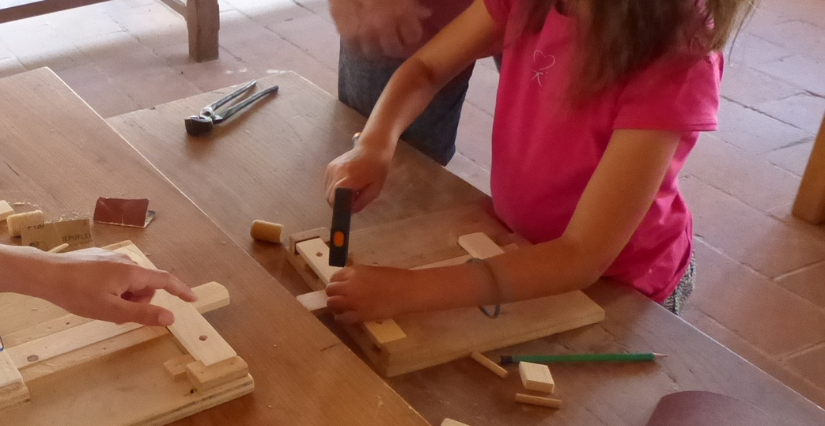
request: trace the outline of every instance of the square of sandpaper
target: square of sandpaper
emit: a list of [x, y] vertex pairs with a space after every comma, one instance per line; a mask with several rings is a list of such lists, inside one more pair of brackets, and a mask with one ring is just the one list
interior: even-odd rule
[[94, 222], [98, 223], [125, 226], [144, 228], [149, 224], [154, 216], [154, 212], [148, 209], [149, 199], [130, 199], [108, 198], [100, 197], [97, 201], [93, 218]]

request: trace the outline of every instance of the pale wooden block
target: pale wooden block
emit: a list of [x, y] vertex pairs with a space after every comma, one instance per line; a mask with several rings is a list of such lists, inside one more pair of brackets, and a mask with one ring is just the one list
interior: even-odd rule
[[470, 426], [466, 424], [452, 419], [446, 418], [442, 421], [441, 426]]
[[519, 363], [519, 371], [523, 385], [526, 389], [531, 390], [553, 393], [555, 388], [555, 385], [549, 369], [547, 365], [525, 362], [523, 361]]
[[191, 354], [187, 354], [177, 357], [173, 358], [169, 360], [164, 363], [164, 367], [173, 379], [178, 377], [187, 373], [187, 365], [188, 365], [197, 361], [194, 358]]
[[263, 241], [275, 243], [281, 243], [281, 236], [283, 225], [261, 220], [254, 220], [250, 230], [250, 235], [253, 239]]
[[515, 396], [515, 402], [521, 403], [542, 406], [551, 408], [560, 409], [562, 405], [562, 401], [558, 399], [529, 395], [518, 393]]
[[65, 249], [69, 247], [69, 244], [68, 243], [64, 243], [60, 245], [52, 248], [46, 252], [53, 253], [60, 253], [64, 251]]
[[196, 309], [193, 305], [171, 295], [164, 290], [158, 290], [153, 298], [152, 303], [170, 310], [175, 316], [175, 322], [167, 328], [197, 361], [201, 361], [204, 365], [209, 366], [233, 357], [237, 355], [234, 350]]
[[248, 374], [248, 364], [241, 358], [236, 356], [217, 363], [211, 366], [205, 366], [201, 361], [196, 361], [186, 365], [186, 373], [195, 388], [200, 391], [204, 391], [247, 376]]
[[320, 290], [308, 293], [297, 296], [297, 300], [309, 311], [316, 314], [321, 312], [326, 309], [328, 297], [325, 290]]
[[310, 266], [318, 276], [325, 284], [329, 284], [332, 275], [342, 268], [329, 265], [329, 248], [321, 238], [315, 238], [295, 244], [298, 252]]
[[9, 215], [6, 219], [9, 232], [11, 237], [20, 237], [23, 229], [29, 226], [43, 225], [45, 222], [45, 217], [42, 211], [36, 209], [35, 211]]
[[366, 322], [363, 325], [368, 332], [367, 334], [377, 346], [382, 347], [386, 344], [392, 342], [406, 338], [407, 336], [394, 320], [390, 319]]
[[303, 241], [318, 238], [322, 239], [325, 243], [329, 242], [330, 232], [329, 228], [322, 227], [296, 233], [289, 236], [289, 248], [290, 254], [298, 254], [297, 248], [297, 244]]
[[491, 257], [504, 253], [503, 249], [499, 247], [496, 243], [485, 234], [481, 232], [464, 235], [458, 238], [458, 244], [473, 257], [481, 259], [485, 259]]
[[10, 216], [14, 214], [14, 210], [8, 202], [4, 200], [0, 200], [0, 222], [4, 221], [5, 220]]
[[[0, 352], [0, 411], [25, 402], [30, 399], [28, 388], [25, 385], [21, 374], [6, 351]], [[0, 414], [1, 419], [3, 414]]]
[[480, 352], [475, 351], [471, 353], [471, 358], [473, 359], [492, 372], [502, 378], [506, 378], [509, 372], [505, 369], [480, 353]]

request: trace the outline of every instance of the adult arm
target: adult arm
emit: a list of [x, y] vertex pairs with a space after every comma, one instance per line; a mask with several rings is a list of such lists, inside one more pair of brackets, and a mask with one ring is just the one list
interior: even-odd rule
[[0, 292], [13, 292], [45, 299], [77, 315], [119, 323], [132, 322], [153, 326], [168, 326], [174, 322], [174, 315], [166, 309], [149, 304], [156, 290], [162, 289], [187, 301], [197, 300], [195, 294], [182, 282], [165, 271], [144, 268], [136, 264], [126, 255], [98, 248], [85, 249], [61, 254], [49, 253], [31, 247], [0, 245]]

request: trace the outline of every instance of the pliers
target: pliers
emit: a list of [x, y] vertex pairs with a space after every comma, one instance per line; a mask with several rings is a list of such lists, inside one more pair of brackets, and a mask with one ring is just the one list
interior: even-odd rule
[[253, 103], [259, 99], [271, 93], [277, 93], [279, 88], [277, 85], [266, 89], [253, 95], [241, 102], [229, 108], [225, 112], [220, 113], [216, 110], [228, 102], [236, 98], [256, 85], [256, 81], [251, 81], [235, 91], [213, 103], [208, 105], [202, 109], [198, 115], [194, 115], [185, 119], [185, 126], [187, 133], [193, 136], [201, 135], [210, 132], [215, 124], [218, 124], [228, 119], [237, 112]]

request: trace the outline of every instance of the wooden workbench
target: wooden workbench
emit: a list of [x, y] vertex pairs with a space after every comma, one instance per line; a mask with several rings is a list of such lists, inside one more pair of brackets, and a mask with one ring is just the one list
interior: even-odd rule
[[[566, 407], [558, 411], [515, 405], [511, 397], [521, 386], [517, 379], [505, 382], [466, 359], [386, 380], [389, 384], [431, 422], [438, 425], [445, 416], [474, 425], [643, 425], [661, 396], [681, 390], [705, 390], [723, 393], [762, 407], [784, 425], [825, 424], [825, 412], [762, 371], [632, 289], [616, 284], [600, 281], [585, 292], [607, 311], [607, 319], [600, 324], [500, 350], [495, 353], [554, 353], [652, 351], [668, 353], [669, 357], [657, 363], [596, 365], [559, 365], [552, 367], [559, 395]], [[258, 88], [280, 85], [279, 96], [265, 100], [237, 118], [216, 128], [210, 136], [191, 139], [184, 131], [183, 118], [228, 92], [229, 88], [109, 119], [109, 123], [242, 247], [293, 293], [307, 292], [304, 282], [284, 260], [285, 252], [280, 246], [253, 242], [248, 233], [252, 220], [261, 219], [283, 223], [287, 234], [330, 224], [331, 211], [324, 198], [323, 172], [327, 162], [349, 149], [351, 135], [362, 127], [365, 119], [293, 72], [261, 79]], [[384, 192], [369, 208], [353, 217], [353, 230], [363, 230], [430, 215], [448, 214], [455, 209], [489, 210], [489, 198], [404, 144], [400, 144]], [[434, 227], [420, 226], [410, 230], [400, 246], [408, 247], [423, 239], [445, 253], [451, 235], [435, 236], [441, 223]], [[383, 256], [393, 257], [401, 248], [387, 246], [371, 250], [384, 250]], [[459, 215], [455, 226], [468, 228], [473, 225]], [[353, 237], [351, 247], [357, 260], [359, 242]]]
[[[93, 225], [93, 234], [97, 247], [130, 239], [160, 268], [168, 269], [191, 286], [217, 280], [228, 288], [232, 303], [204, 316], [248, 364], [255, 381], [255, 392], [180, 421], [178, 424], [289, 425], [426, 425], [424, 420], [321, 323], [311, 316], [296, 300], [151, 165], [114, 132], [110, 127], [47, 68], [0, 79], [0, 199], [27, 204], [18, 209], [40, 208], [52, 218], [91, 214], [98, 197], [150, 198], [150, 208], [158, 213], [146, 230], [105, 225]], [[112, 406], [105, 398], [115, 398], [119, 406], [131, 404], [129, 410], [140, 410], [141, 401], [116, 399], [130, 390], [116, 387], [121, 376], [140, 374], [140, 366], [135, 360], [156, 349], [156, 344], [145, 344], [98, 363], [90, 363], [42, 383], [30, 383], [33, 405], [39, 395], [63, 391], [76, 402], [64, 416], [82, 417], [86, 411]], [[66, 314], [52, 305], [31, 314], [40, 323]], [[0, 334], [8, 334], [28, 325], [13, 321], [0, 323]], [[19, 244], [21, 240], [11, 241], [1, 223], [0, 243]], [[102, 395], [96, 401], [88, 401], [93, 393]]]

